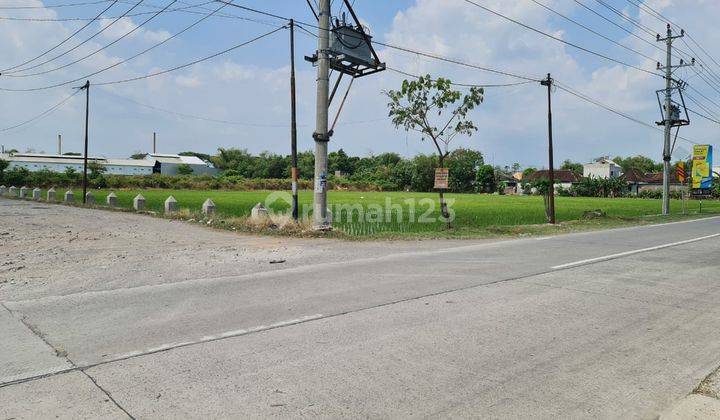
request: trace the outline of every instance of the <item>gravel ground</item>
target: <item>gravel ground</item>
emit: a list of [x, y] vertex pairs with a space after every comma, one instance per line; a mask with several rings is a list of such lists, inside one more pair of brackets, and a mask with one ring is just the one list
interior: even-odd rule
[[482, 241], [408, 241], [352, 242], [336, 240], [266, 237], [214, 230], [188, 223], [129, 213], [114, 212], [6, 199], [0, 199], [0, 300], [21, 300], [98, 290], [105, 290], [176, 282], [190, 279], [211, 278], [267, 271], [322, 262], [350, 260], [439, 247], [461, 246]]

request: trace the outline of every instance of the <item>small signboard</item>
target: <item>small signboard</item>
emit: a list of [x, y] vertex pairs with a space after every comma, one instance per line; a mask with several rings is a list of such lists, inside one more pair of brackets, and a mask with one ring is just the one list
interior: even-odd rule
[[678, 180], [681, 184], [685, 184], [687, 177], [687, 173], [685, 167], [685, 163], [680, 161], [677, 165], [676, 170]]
[[434, 188], [442, 190], [445, 189], [449, 189], [449, 168], [436, 168], [435, 175]]

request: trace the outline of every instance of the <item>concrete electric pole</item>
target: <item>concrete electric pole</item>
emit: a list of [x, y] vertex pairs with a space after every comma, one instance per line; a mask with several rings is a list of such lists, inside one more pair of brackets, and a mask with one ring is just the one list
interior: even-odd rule
[[673, 126], [679, 125], [680, 119], [678, 113], [674, 111], [675, 106], [672, 99], [673, 83], [676, 83], [673, 79], [672, 75], [674, 70], [686, 66], [694, 65], [695, 61], [693, 57], [692, 63], [684, 63], [682, 59], [679, 65], [672, 65], [672, 46], [674, 39], [680, 38], [684, 36], [684, 30], [681, 30], [680, 35], [674, 35], [670, 23], [667, 26], [667, 36], [663, 39], [658, 33], [657, 42], [666, 42], [666, 62], [664, 67], [659, 62], [657, 69], [665, 71], [665, 93], [663, 109], [664, 120], [660, 123], [664, 126], [663, 171], [663, 192], [662, 215], [670, 215], [670, 171], [672, 151], [671, 138], [671, 130]]
[[327, 213], [328, 143], [330, 139], [328, 127], [329, 79], [330, 19], [330, 0], [319, 0], [319, 20], [317, 62], [317, 90], [316, 129], [313, 135], [315, 142], [314, 198], [313, 207], [314, 228], [326, 230], [331, 229]]

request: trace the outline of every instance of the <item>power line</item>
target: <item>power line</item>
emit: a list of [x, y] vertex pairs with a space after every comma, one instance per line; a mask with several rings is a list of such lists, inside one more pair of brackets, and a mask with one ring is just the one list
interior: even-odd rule
[[55, 68], [38, 72], [26, 74], [8, 74], [5, 76], [19, 78], [24, 77], [28, 77], [42, 75], [46, 74], [66, 68], [84, 60], [112, 46], [141, 28], [151, 21], [166, 10], [178, 0], [173, 0], [160, 10], [139, 24], [134, 26], [131, 30], [109, 43], [82, 57], [71, 62]]
[[[650, 129], [662, 132], [662, 130], [657, 127], [628, 114], [613, 108], [598, 101], [574, 89], [555, 80], [555, 84], [559, 89], [564, 91], [583, 100], [608, 111], [621, 117]], [[676, 136], [680, 139], [696, 146], [698, 143], [682, 136]]]
[[604, 35], [585, 25], [571, 18], [536, 0], [530, 0], [534, 3], [557, 15], [594, 34], [612, 43], [625, 49], [641, 56], [651, 61], [655, 61], [655, 59], [639, 51], [625, 45]]
[[[512, 77], [519, 79], [528, 81], [539, 82], [541, 79], [510, 72], [469, 63], [459, 60], [408, 48], [372, 40], [372, 43], [392, 49], [409, 53], [461, 66], [483, 71], [496, 74]], [[315, 37], [316, 35], [304, 28], [303, 25], [319, 29], [317, 26], [303, 22], [296, 21], [297, 27]]]
[[27, 67], [20, 69], [16, 69], [9, 72], [5, 71], [3, 75], [6, 76], [10, 73], [15, 73], [22, 72], [36, 68], [53, 61], [68, 54], [73, 51], [90, 41], [108, 29], [116, 23], [122, 18], [133, 10], [141, 4], [145, 0], [140, 0], [122, 15], [118, 17], [95, 33], [86, 39], [76, 45], [70, 49], [49, 59], [42, 62], [29, 67]]
[[612, 62], [646, 73], [658, 76], [661, 76], [657, 73], [611, 57], [584, 47], [578, 44], [567, 41], [514, 19], [475, 2], [471, 0], [463, 0], [466, 2], [488, 12], [506, 20], [561, 43]]
[[[241, 122], [225, 120], [192, 114], [179, 112], [144, 103], [138, 101], [106, 90], [101, 90], [104, 93], [149, 109], [181, 117], [221, 124], [246, 127], [267, 128], [287, 128], [291, 126], [288, 124], [264, 124]], [[386, 121], [388, 117], [383, 117], [369, 120], [355, 121], [350, 121], [337, 124], [340, 126], [363, 124], [381, 121]], [[299, 124], [298, 127], [305, 127], [306, 125]]]
[[195, 60], [191, 62], [164, 70], [137, 77], [101, 83], [94, 83], [95, 86], [99, 86], [117, 84], [141, 80], [165, 74], [191, 66], [214, 58], [255, 42], [271, 35], [288, 27], [283, 26], [271, 31], [229, 48], [205, 57]]
[[74, 93], [65, 98], [61, 101], [45, 111], [41, 113], [30, 119], [18, 124], [8, 127], [0, 129], [0, 132], [4, 132], [27, 125], [48, 115], [60, 107], [68, 101], [78, 93], [80, 92], [77, 89]]
[[32, 6], [0, 6], [0, 10], [15, 10], [38, 9], [46, 9], [59, 8], [74, 7], [99, 4], [113, 2], [113, 0], [95, 0], [97, 1], [92, 1], [76, 3], [71, 3], [54, 5]]
[[585, 4], [578, 0], [573, 0], [574, 2], [590, 12], [609, 23], [639, 40], [662, 52], [666, 52], [662, 48], [655, 44], [641, 37], [634, 32], [617, 23]]
[[[534, 80], [526, 81], [512, 83], [502, 84], [472, 84], [451, 82], [451, 85], [462, 87], [471, 87], [486, 88], [509, 87], [523, 85], [531, 83], [536, 83], [535, 79]], [[416, 78], [420, 78], [421, 76], [390, 67], [386, 67], [386, 69], [394, 72], [400, 74], [410, 77]]]
[[624, 20], [632, 24], [637, 27], [651, 36], [654, 36], [658, 33], [647, 27], [634, 19], [631, 18], [621, 11], [611, 6], [602, 0], [594, 0], [600, 4], [613, 13], [617, 15]]
[[89, 22], [78, 29], [59, 43], [35, 57], [31, 59], [17, 65], [7, 68], [0, 70], [0, 73], [15, 69], [21, 67], [34, 61], [43, 56], [56, 49], [72, 38], [102, 16], [104, 13], [117, 3], [118, 0], [114, 0], [109, 6], [104, 9], [93, 18]]
[[194, 27], [210, 17], [216, 12], [220, 10], [226, 6], [221, 4], [218, 8], [179, 31], [167, 38], [141, 51], [130, 57], [120, 61], [101, 69], [81, 77], [68, 81], [46, 86], [26, 89], [18, 89], [0, 88], [0, 91], [8, 91], [23, 92], [44, 90], [67, 85], [73, 83], [86, 79], [130, 61], [162, 45]]
[[[87, 21], [93, 22], [99, 18], [70, 17], [62, 18], [30, 18], [16, 17], [0, 16], [0, 20], [30, 22], [41, 22], [45, 23], [62, 22]], [[175, 12], [180, 12], [196, 14], [200, 14], [201, 12], [194, 11], [189, 9], [194, 9], [206, 4], [215, 3], [215, 0], [209, 0], [197, 5], [190, 5], [176, 8], [168, 9], [166, 13]], [[130, 13], [121, 17], [135, 17], [153, 14], [155, 12], [149, 11], [142, 12]], [[231, 18], [245, 20], [256, 21], [239, 16], [219, 14], [217, 17]], [[119, 16], [108, 16], [104, 19], [114, 19]], [[158, 6], [147, 6], [143, 5], [143, 7], [160, 7]], [[122, 3], [131, 4], [133, 3], [125, 1]]]

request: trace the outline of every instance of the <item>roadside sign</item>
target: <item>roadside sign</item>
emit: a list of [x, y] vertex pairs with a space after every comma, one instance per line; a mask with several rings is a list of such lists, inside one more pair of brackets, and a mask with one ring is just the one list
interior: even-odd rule
[[678, 162], [676, 169], [677, 177], [680, 183], [683, 184], [686, 182], [687, 177], [687, 173], [685, 168], [685, 164], [684, 162], [680, 162], [679, 164]]
[[693, 149], [692, 184], [692, 196], [697, 199], [710, 196], [711, 194], [713, 179], [712, 165], [713, 159], [713, 147], [710, 145], [695, 145]]
[[449, 168], [436, 168], [435, 173], [434, 189], [449, 189]]

